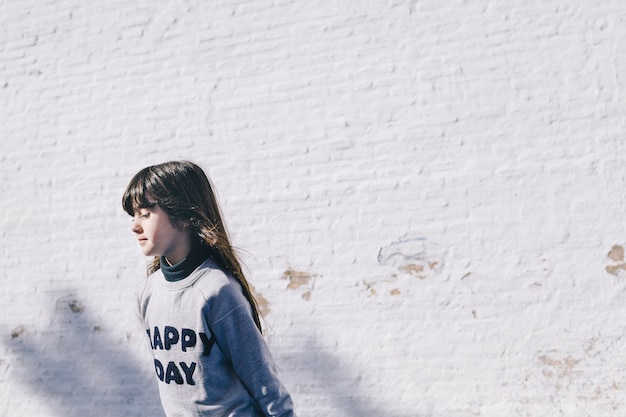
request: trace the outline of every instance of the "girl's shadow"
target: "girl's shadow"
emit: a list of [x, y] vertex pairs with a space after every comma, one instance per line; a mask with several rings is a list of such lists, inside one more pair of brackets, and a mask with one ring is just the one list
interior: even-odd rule
[[137, 329], [102, 329], [78, 299], [68, 291], [66, 296], [57, 299], [54, 311], [50, 316], [50, 325], [46, 330], [34, 331], [24, 326], [18, 326], [5, 334], [3, 344], [13, 352], [7, 378], [10, 383], [26, 385], [32, 393], [33, 399], [10, 400], [8, 404], [16, 404], [20, 411], [30, 408], [29, 401], [36, 404], [34, 409], [48, 408], [48, 415], [70, 417], [101, 416], [163, 416], [156, 385], [148, 369], [142, 368], [128, 352], [132, 345], [141, 341], [129, 339]]

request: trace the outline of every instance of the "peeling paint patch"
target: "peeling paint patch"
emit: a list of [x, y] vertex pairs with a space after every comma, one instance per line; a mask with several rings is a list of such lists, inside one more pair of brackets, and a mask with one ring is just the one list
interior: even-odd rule
[[423, 264], [409, 264], [400, 266], [399, 269], [400, 271], [405, 273], [416, 277], [421, 280], [426, 279], [429, 275], [429, 271], [435, 270], [439, 262], [433, 261], [434, 262], [429, 262], [427, 266]]
[[616, 276], [626, 276], [626, 262], [624, 262], [624, 250], [623, 246], [619, 245], [614, 245], [608, 253], [607, 256], [613, 264], [611, 265], [607, 265], [605, 269], [607, 273]]
[[553, 357], [545, 354], [538, 357], [538, 362], [543, 368], [543, 375], [550, 378], [554, 377], [561, 378], [571, 378], [574, 374], [574, 368], [582, 361], [570, 356], [560, 359], [556, 359]]
[[309, 284], [311, 280], [311, 274], [306, 272], [296, 271], [290, 268], [283, 273], [282, 278], [290, 281], [287, 288], [292, 289], [296, 289]]
[[618, 245], [614, 245], [607, 255], [609, 259], [610, 259], [614, 261], [624, 261], [624, 249], [622, 246]]
[[426, 278], [426, 274], [424, 274], [424, 265], [414, 264], [406, 264], [408, 265], [403, 265], [399, 267], [400, 271], [413, 275], [420, 279], [424, 279]]
[[384, 278], [372, 279], [363, 279], [362, 282], [363, 287], [363, 291], [368, 298], [374, 297], [380, 294], [389, 294], [393, 296], [397, 296], [401, 294], [401, 290], [397, 287], [398, 283], [398, 277], [395, 275]]
[[439, 246], [422, 237], [414, 237], [406, 234], [404, 237], [379, 250], [378, 259], [379, 264], [385, 266], [390, 266], [396, 268], [400, 274], [407, 275], [423, 280], [437, 275], [440, 271], [443, 265], [443, 254]]
[[572, 399], [586, 402], [601, 401], [614, 411], [623, 406], [621, 403], [614, 403], [612, 399], [620, 398], [623, 388], [619, 373], [615, 374], [608, 372], [598, 375], [597, 369], [608, 369], [607, 366], [614, 358], [615, 347], [621, 344], [622, 338], [622, 331], [612, 335], [597, 335], [590, 338], [581, 345], [579, 349], [565, 351], [561, 350], [567, 348], [564, 344], [560, 344], [560, 348], [536, 352], [534, 358], [535, 367], [529, 368], [530, 373], [524, 378], [526, 387], [532, 387], [533, 391], [542, 397], [553, 396]]
[[383, 267], [384, 275], [364, 278], [360, 289], [361, 294], [368, 299], [378, 298], [380, 302], [383, 298], [392, 302], [400, 302], [403, 297], [411, 294], [411, 289], [415, 284], [415, 279], [426, 280], [438, 276], [444, 267], [446, 252], [439, 244], [429, 241], [423, 237], [410, 234], [406, 234], [398, 240], [380, 248], [377, 259], [378, 263]]
[[291, 268], [289, 268], [282, 274], [281, 279], [287, 280], [288, 282], [287, 288], [291, 290], [297, 290], [302, 291], [301, 297], [305, 300], [310, 300], [312, 293], [313, 288], [317, 275], [302, 271], [297, 271]]
[[264, 316], [268, 315], [271, 311], [269, 301], [259, 292], [256, 289], [253, 285], [250, 285], [250, 289], [257, 303], [258, 308], [261, 315]]
[[376, 289], [372, 286], [375, 284], [364, 279], [363, 282], [363, 284], [368, 295], [366, 296], [371, 297], [372, 297], [376, 295], [377, 293]]

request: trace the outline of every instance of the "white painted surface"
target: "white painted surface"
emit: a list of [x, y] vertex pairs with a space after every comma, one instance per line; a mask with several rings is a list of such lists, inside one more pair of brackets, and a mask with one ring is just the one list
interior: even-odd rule
[[623, 334], [625, 262], [625, 178], [624, 102], [626, 7], [622, 1], [384, 1], [168, 1], [104, 2], [9, 0], [0, 3], [0, 118], [2, 127], [0, 223], [0, 415], [49, 416], [160, 416], [153, 373], [134, 315], [134, 290], [142, 280], [144, 263], [119, 202], [129, 178], [145, 165], [182, 157], [205, 166], [216, 185], [235, 244], [246, 251], [252, 282], [266, 303], [269, 341], [302, 416], [378, 416], [417, 417], [626, 415]]

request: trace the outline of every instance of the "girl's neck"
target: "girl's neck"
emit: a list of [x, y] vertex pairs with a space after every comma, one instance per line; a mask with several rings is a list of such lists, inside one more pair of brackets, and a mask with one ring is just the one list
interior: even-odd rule
[[192, 249], [192, 240], [188, 232], [184, 237], [179, 240], [168, 253], [163, 254], [162, 258], [170, 267], [182, 261], [188, 256]]
[[167, 281], [178, 281], [183, 279], [190, 275], [194, 270], [208, 258], [207, 254], [202, 249], [199, 245], [194, 245], [194, 246], [184, 259], [172, 265], [165, 257], [161, 257], [161, 269]]

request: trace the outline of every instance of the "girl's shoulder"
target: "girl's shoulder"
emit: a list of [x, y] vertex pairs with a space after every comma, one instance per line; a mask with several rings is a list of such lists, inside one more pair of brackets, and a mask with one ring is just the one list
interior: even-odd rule
[[198, 273], [198, 277], [194, 282], [193, 287], [198, 291], [203, 294], [204, 298], [208, 300], [210, 298], [227, 293], [231, 293], [232, 291], [241, 292], [241, 289], [239, 284], [233, 276], [229, 273], [207, 261], [200, 266], [194, 273]]
[[153, 287], [155, 282], [160, 278], [158, 277], [162, 277], [162, 273], [159, 269], [151, 273], [146, 277], [139, 283], [139, 286], [143, 292]]

